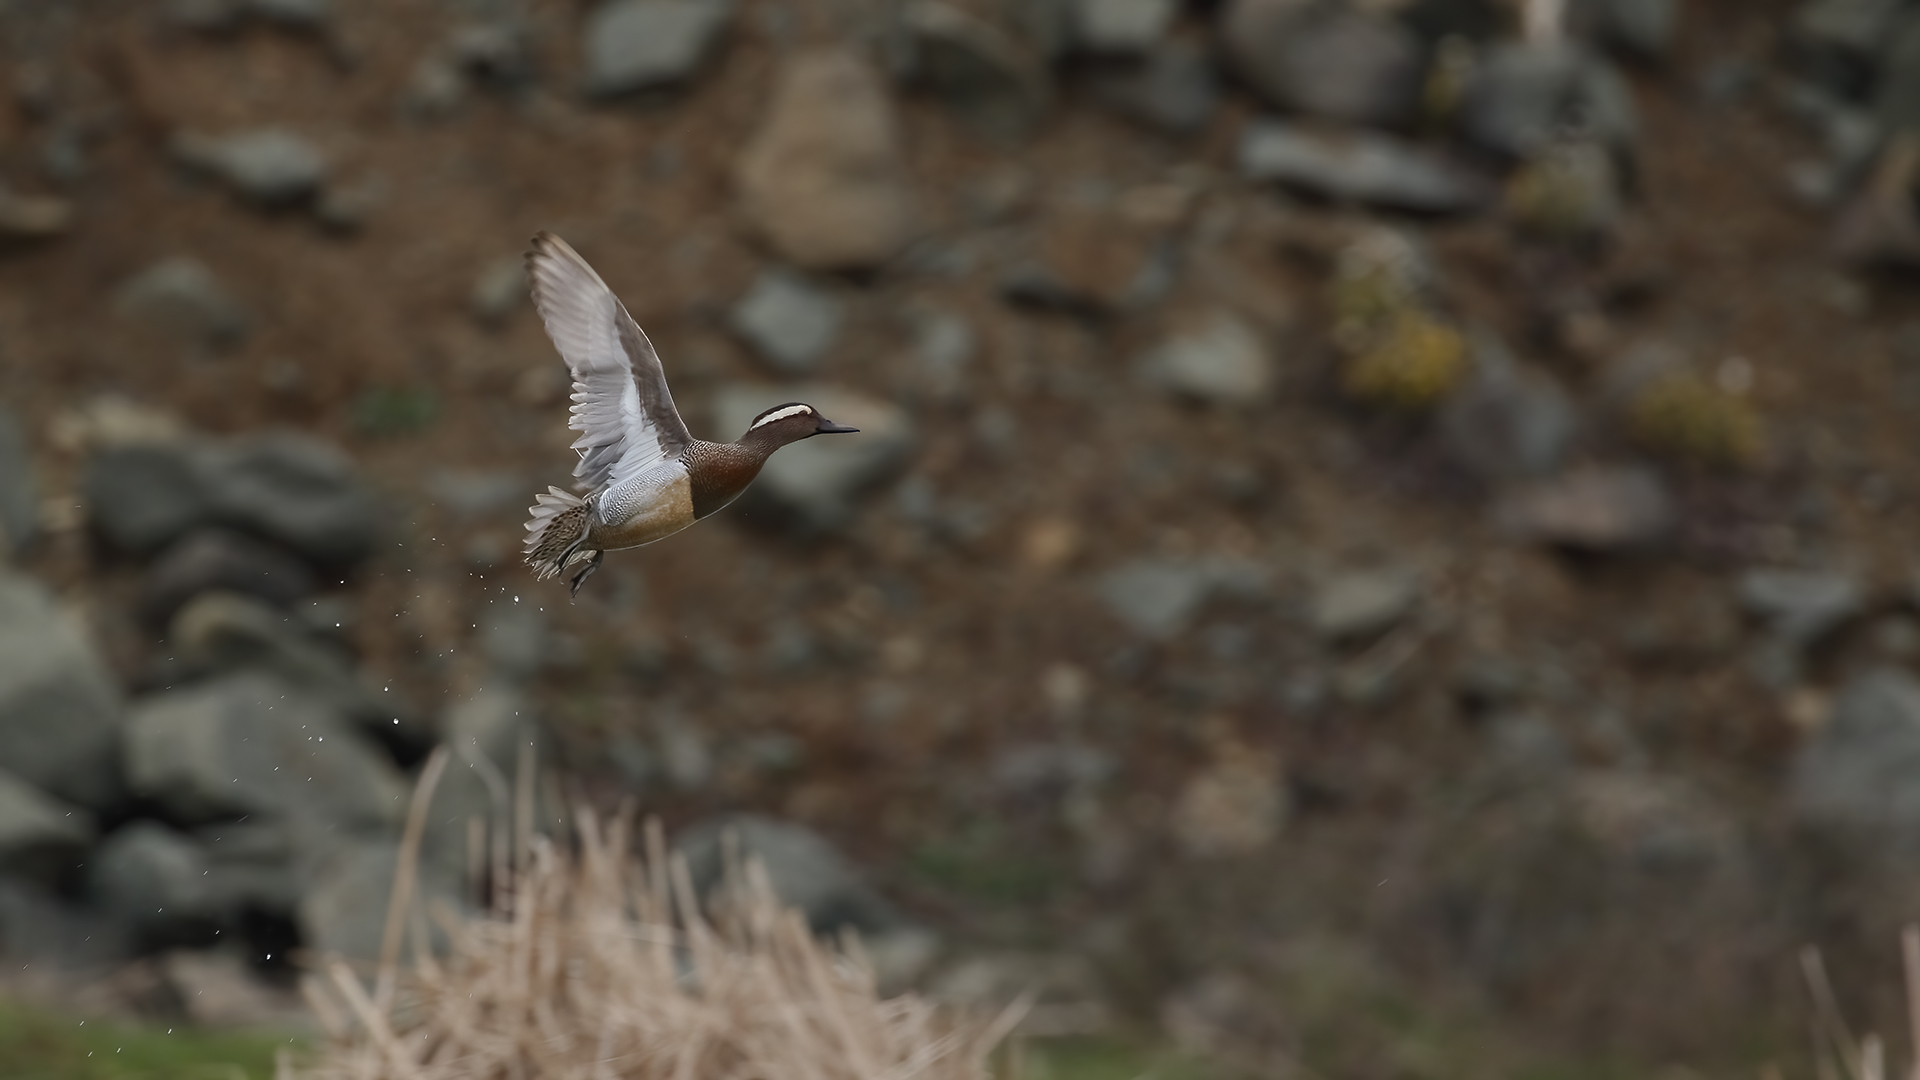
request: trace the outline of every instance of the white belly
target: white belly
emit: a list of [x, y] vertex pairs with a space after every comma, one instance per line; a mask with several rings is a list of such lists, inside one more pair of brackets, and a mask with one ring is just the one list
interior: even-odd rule
[[627, 480], [615, 483], [603, 491], [596, 501], [598, 514], [589, 534], [588, 547], [606, 550], [617, 550], [645, 545], [677, 532], [694, 523], [690, 481], [685, 467], [678, 462], [667, 462]]

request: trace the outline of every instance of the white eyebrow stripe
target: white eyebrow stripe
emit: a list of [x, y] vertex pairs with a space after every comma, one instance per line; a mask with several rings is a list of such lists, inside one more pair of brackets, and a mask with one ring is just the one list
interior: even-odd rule
[[791, 416], [811, 414], [813, 411], [810, 406], [803, 404], [796, 404], [773, 412], [763, 417], [752, 425], [749, 430], [753, 430], [765, 425]]

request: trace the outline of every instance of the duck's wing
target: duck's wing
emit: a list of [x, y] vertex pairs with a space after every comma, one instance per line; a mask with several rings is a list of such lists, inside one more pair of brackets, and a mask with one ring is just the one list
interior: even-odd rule
[[600, 277], [565, 241], [545, 231], [536, 235], [526, 261], [532, 297], [547, 332], [570, 370], [573, 388], [570, 427], [582, 433], [571, 445], [582, 456], [574, 471], [581, 490], [596, 490], [610, 480], [626, 479], [679, 454], [692, 438], [675, 406], [659, 358], [643, 332]]

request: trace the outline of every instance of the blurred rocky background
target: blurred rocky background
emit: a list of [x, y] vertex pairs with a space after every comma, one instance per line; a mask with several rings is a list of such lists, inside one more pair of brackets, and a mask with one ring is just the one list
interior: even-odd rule
[[[971, 1002], [1042, 989], [1034, 1030], [1178, 1047], [1218, 1075], [1507, 1076], [1567, 1060], [1595, 1071], [1803, 1069], [1793, 949], [1820, 943], [1865, 1016], [1893, 1015], [1893, 928], [1913, 915], [1920, 786], [1920, 5], [1890, 0], [542, 0], [0, 1], [0, 537], [0, 982], [20, 993], [208, 1024], [286, 1022], [304, 955], [377, 953], [410, 780], [435, 743], [455, 753], [429, 818], [421, 890], [452, 911], [477, 904], [506, 849], [582, 804], [660, 814], [709, 881], [729, 826], [820, 930], [857, 927], [887, 982]], [[565, 374], [526, 301], [520, 254], [539, 228], [564, 235], [597, 267], [655, 341], [695, 433], [730, 440], [766, 405], [804, 398], [863, 435], [784, 451], [735, 509], [652, 548], [614, 555], [574, 602], [517, 563], [524, 506], [571, 470]]]

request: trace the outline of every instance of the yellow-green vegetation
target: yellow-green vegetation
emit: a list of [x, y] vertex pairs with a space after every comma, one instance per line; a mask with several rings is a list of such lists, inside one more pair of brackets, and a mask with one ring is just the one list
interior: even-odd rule
[[0, 1075], [10, 1080], [266, 1080], [273, 1075], [275, 1053], [287, 1040], [266, 1035], [210, 1033], [177, 1026], [171, 1028], [124, 1025], [57, 1014], [0, 1000]]
[[1461, 333], [1421, 310], [1402, 310], [1388, 327], [1350, 355], [1343, 372], [1343, 383], [1348, 393], [1363, 403], [1396, 411], [1417, 412], [1432, 408], [1466, 373], [1468, 349]]
[[1634, 396], [1628, 409], [1628, 424], [1633, 437], [1651, 452], [1679, 460], [1718, 467], [1739, 467], [1753, 463], [1761, 449], [1760, 419], [1752, 406], [1744, 399], [1724, 391], [1699, 376], [1688, 373], [1675, 373], [1653, 379]]
[[1513, 174], [1505, 191], [1505, 208], [1510, 218], [1522, 231], [1549, 239], [1578, 240], [1593, 237], [1610, 229], [1621, 212], [1619, 185], [1613, 161], [1605, 147], [1587, 143], [1573, 143], [1555, 147], [1524, 162]]
[[1340, 257], [1331, 291], [1331, 299], [1335, 339], [1351, 350], [1392, 325], [1404, 312], [1424, 306], [1424, 290], [1418, 269], [1418, 257], [1403, 239], [1384, 233], [1353, 243]]

